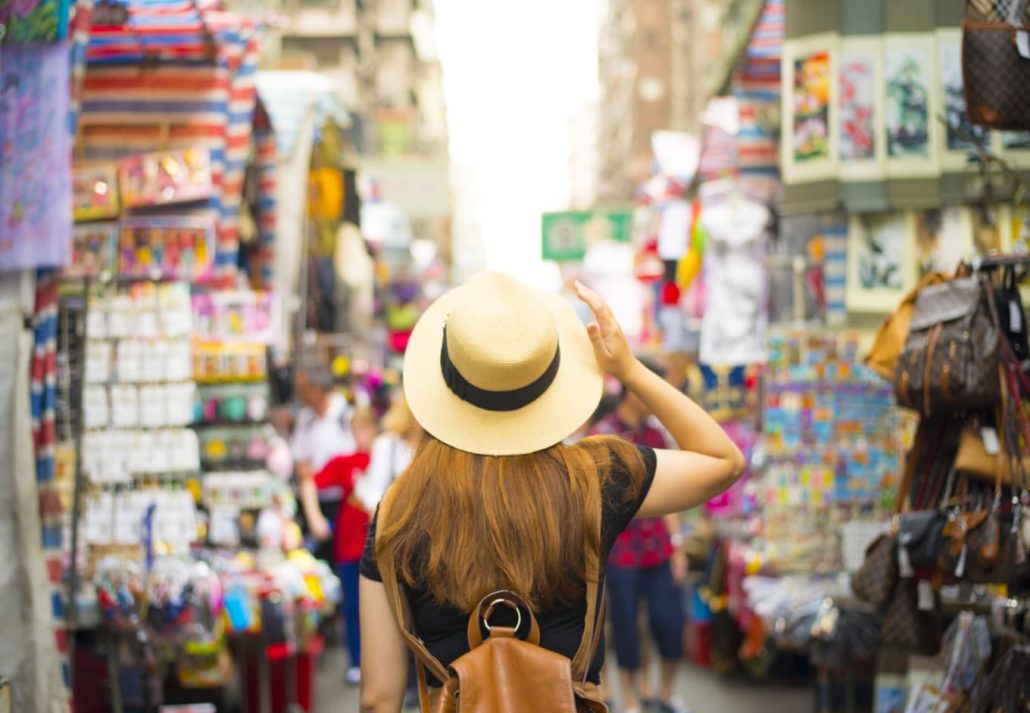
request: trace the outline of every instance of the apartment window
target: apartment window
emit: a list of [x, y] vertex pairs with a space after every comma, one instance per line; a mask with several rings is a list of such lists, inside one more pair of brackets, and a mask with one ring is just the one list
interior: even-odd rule
[[341, 62], [343, 41], [337, 38], [320, 38], [284, 37], [282, 46], [284, 54], [299, 55], [306, 55], [312, 57], [317, 67], [337, 67]]

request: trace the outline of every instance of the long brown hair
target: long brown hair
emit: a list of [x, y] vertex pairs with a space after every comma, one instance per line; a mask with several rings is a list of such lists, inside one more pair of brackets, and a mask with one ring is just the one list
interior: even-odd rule
[[506, 587], [522, 595], [537, 612], [574, 601], [583, 591], [587, 544], [600, 553], [598, 537], [603, 487], [616, 467], [626, 468], [630, 481], [624, 497], [631, 498], [638, 492], [644, 470], [642, 456], [633, 445], [613, 437], [591, 438], [571, 446], [559, 444], [543, 451], [525, 455], [494, 457], [481, 456], [459, 451], [427, 435], [406, 472], [388, 492], [388, 522], [380, 522], [375, 550], [378, 561], [392, 561], [400, 579], [411, 587], [428, 591], [435, 602], [469, 612], [488, 592]]

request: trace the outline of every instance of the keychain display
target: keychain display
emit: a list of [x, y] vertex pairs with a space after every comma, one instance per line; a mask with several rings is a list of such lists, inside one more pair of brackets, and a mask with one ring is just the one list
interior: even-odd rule
[[147, 277], [156, 274], [165, 279], [180, 279], [194, 281], [204, 281], [212, 275], [215, 235], [215, 216], [211, 214], [199, 214], [192, 216], [155, 216], [128, 218], [122, 221], [117, 252], [117, 268], [119, 275], [127, 277]]
[[198, 436], [193, 430], [186, 428], [178, 429], [142, 430], [138, 429], [89, 431], [83, 435], [83, 468], [92, 482], [101, 484], [130, 483], [135, 479], [146, 475], [163, 474], [176, 476], [178, 481], [184, 476], [200, 472], [200, 448]]
[[267, 422], [269, 405], [267, 382], [215, 385], [204, 385], [197, 389], [193, 417], [195, 423], [203, 425], [261, 423]]
[[119, 233], [118, 223], [89, 223], [74, 226], [72, 237], [72, 261], [63, 271], [69, 277], [96, 277], [113, 272], [115, 265], [115, 256]]
[[200, 443], [202, 464], [207, 469], [216, 469], [238, 467], [264, 467], [271, 448], [271, 442], [274, 432], [267, 424], [253, 426], [201, 428], [197, 431]]
[[252, 471], [225, 471], [206, 474], [203, 480], [203, 501], [210, 509], [229, 508], [237, 510], [259, 510], [272, 504], [272, 480], [268, 473], [260, 470]]
[[72, 172], [73, 217], [76, 222], [81, 222], [116, 218], [120, 212], [120, 204], [118, 186], [118, 167], [114, 164], [95, 164], [84, 166], [76, 166]]
[[210, 153], [203, 149], [185, 149], [137, 155], [124, 159], [119, 166], [119, 176], [122, 202], [128, 208], [163, 205], [192, 202], [208, 199], [214, 196]]

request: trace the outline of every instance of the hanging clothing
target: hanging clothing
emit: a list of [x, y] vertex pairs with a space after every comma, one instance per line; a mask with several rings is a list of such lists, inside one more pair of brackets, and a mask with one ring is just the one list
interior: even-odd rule
[[732, 196], [712, 205], [705, 205], [701, 217], [708, 239], [704, 263], [706, 286], [706, 308], [702, 323], [700, 358], [702, 363], [717, 365], [734, 365], [758, 363], [766, 360], [765, 334], [768, 319], [766, 301], [765, 236], [771, 214], [764, 205], [736, 196]]

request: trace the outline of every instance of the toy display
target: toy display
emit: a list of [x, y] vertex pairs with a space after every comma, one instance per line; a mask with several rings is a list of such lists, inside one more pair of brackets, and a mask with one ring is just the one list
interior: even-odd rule
[[131, 208], [193, 202], [211, 198], [214, 194], [210, 154], [201, 148], [137, 155], [124, 159], [119, 166], [119, 174], [122, 201], [127, 208]]
[[81, 222], [116, 218], [120, 212], [120, 204], [118, 188], [118, 168], [113, 164], [99, 164], [74, 168], [72, 173], [73, 213], [75, 222]]
[[115, 262], [115, 253], [120, 227], [115, 223], [92, 223], [75, 226], [73, 231], [72, 254], [72, 262], [65, 270], [65, 274], [70, 277], [97, 277], [113, 271]]
[[267, 344], [272, 341], [276, 319], [277, 304], [273, 294], [268, 292], [241, 290], [200, 293], [193, 295], [193, 304], [196, 333], [200, 339], [211, 341], [224, 341], [243, 340]]
[[207, 425], [243, 423], [262, 423], [267, 420], [269, 403], [267, 383], [250, 383], [219, 385], [206, 385], [197, 390], [194, 406], [194, 423]]
[[214, 256], [215, 220], [213, 215], [199, 214], [190, 216], [154, 216], [130, 218], [123, 220], [118, 244], [117, 265], [119, 274], [128, 277], [149, 277], [156, 274], [164, 279], [177, 280], [204, 281], [211, 276]]

